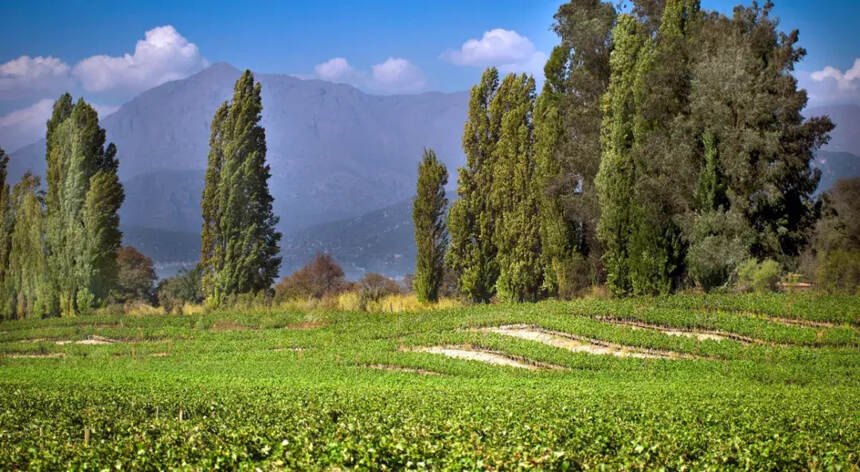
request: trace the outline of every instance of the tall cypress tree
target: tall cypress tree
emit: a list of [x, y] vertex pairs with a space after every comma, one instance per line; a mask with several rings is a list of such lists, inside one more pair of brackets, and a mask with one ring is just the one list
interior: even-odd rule
[[610, 61], [612, 74], [605, 102], [602, 130], [602, 142], [603, 152], [596, 183], [601, 209], [601, 217], [598, 227], [598, 234], [605, 248], [604, 261], [607, 273], [607, 282], [612, 293], [616, 295], [626, 295], [632, 292], [629, 257], [630, 249], [630, 240], [634, 230], [634, 217], [632, 191], [636, 182], [637, 170], [633, 156], [632, 145], [634, 137], [633, 122], [634, 98], [632, 93], [640, 53], [647, 43], [647, 37], [641, 24], [629, 15], [621, 15], [613, 32], [614, 49]]
[[23, 318], [33, 316], [39, 317], [51, 314], [50, 297], [50, 288], [47, 278], [47, 269], [43, 236], [43, 221], [44, 213], [42, 200], [37, 192], [40, 184], [40, 178], [27, 172], [15, 186], [12, 193], [12, 206], [15, 218], [14, 230], [11, 236], [11, 255], [9, 263], [9, 272], [4, 284], [5, 310], [16, 318]]
[[501, 129], [501, 115], [491, 113], [490, 107], [499, 86], [498, 70], [490, 68], [483, 73], [480, 83], [472, 87], [470, 94], [469, 109], [462, 142], [467, 164], [459, 169], [458, 186], [458, 200], [454, 202], [448, 216], [448, 224], [451, 243], [445, 261], [457, 275], [459, 292], [476, 302], [488, 302], [493, 295], [498, 274], [497, 252], [493, 237], [496, 215], [490, 206], [488, 192], [493, 182], [494, 149]]
[[265, 130], [259, 125], [262, 110], [261, 87], [247, 69], [236, 82], [232, 101], [223, 105], [217, 110], [212, 123], [209, 159], [202, 202], [203, 224], [201, 240], [202, 246], [202, 264], [205, 270], [204, 290], [210, 303], [218, 305], [231, 295], [269, 290], [278, 270], [281, 260], [278, 245], [282, 235], [274, 229], [278, 222], [272, 208], [272, 199], [268, 186], [270, 169], [266, 162]]
[[117, 178], [116, 148], [112, 144], [105, 148], [105, 131], [99, 125], [97, 112], [82, 99], [71, 106], [71, 95], [65, 94], [55, 103], [53, 115], [47, 125], [47, 170], [48, 192], [46, 198], [46, 242], [52, 289], [49, 311], [72, 315], [89, 310], [94, 305], [102, 302], [115, 281], [115, 260], [120, 236], [117, 212], [124, 198], [122, 188]]
[[413, 201], [413, 217], [415, 240], [417, 250], [415, 275], [413, 284], [418, 300], [423, 303], [437, 301], [444, 273], [444, 258], [448, 240], [444, 218], [448, 203], [445, 193], [448, 177], [447, 169], [443, 163], [437, 159], [435, 152], [431, 149], [425, 149], [422, 161], [419, 165], [416, 189], [416, 196]]

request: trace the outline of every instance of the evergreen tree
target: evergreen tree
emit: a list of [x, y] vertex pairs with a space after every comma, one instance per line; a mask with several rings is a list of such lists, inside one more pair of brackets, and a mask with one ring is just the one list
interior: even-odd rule
[[445, 193], [448, 177], [445, 165], [436, 158], [435, 152], [431, 149], [425, 149], [422, 161], [418, 168], [416, 196], [413, 202], [413, 219], [417, 252], [415, 273], [413, 284], [418, 300], [423, 303], [437, 301], [444, 274], [444, 265], [445, 251], [448, 241], [444, 218], [448, 203]]
[[261, 85], [255, 82], [252, 73], [246, 70], [236, 82], [232, 102], [223, 104], [216, 112], [211, 127], [209, 160], [201, 205], [203, 215], [201, 264], [205, 273], [203, 283], [205, 294], [210, 303], [218, 305], [231, 295], [270, 289], [281, 261], [278, 244], [282, 235], [275, 230], [278, 220], [272, 209], [272, 199], [268, 186], [270, 169], [266, 162], [265, 130], [259, 125], [262, 110]]
[[634, 99], [632, 91], [636, 79], [639, 57], [647, 42], [647, 36], [642, 25], [629, 15], [621, 15], [613, 32], [614, 47], [610, 60], [612, 75], [605, 100], [601, 139], [603, 151], [596, 183], [601, 209], [601, 217], [598, 227], [598, 234], [605, 248], [604, 260], [609, 288], [614, 295], [626, 295], [632, 293], [632, 285], [630, 277], [630, 242], [634, 229], [634, 201], [632, 193], [637, 177], [637, 168], [632, 149], [634, 137], [633, 121]]
[[96, 111], [82, 100], [71, 106], [71, 96], [65, 94], [55, 103], [53, 114], [47, 125], [47, 170], [48, 192], [46, 198], [46, 241], [49, 272], [52, 287], [47, 305], [51, 313], [59, 312], [65, 315], [72, 315], [86, 311], [103, 301], [116, 281], [115, 259], [121, 237], [117, 212], [124, 198], [123, 191], [117, 177], [116, 147], [111, 144], [105, 148], [105, 132], [99, 125]]
[[498, 267], [493, 232], [495, 228], [495, 216], [489, 203], [488, 193], [493, 181], [493, 154], [501, 126], [501, 116], [491, 113], [490, 106], [499, 86], [498, 70], [490, 68], [483, 73], [480, 83], [471, 89], [467, 120], [464, 126], [463, 147], [466, 157], [466, 166], [459, 169], [458, 188], [459, 199], [452, 205], [448, 218], [448, 224], [451, 243], [445, 261], [457, 275], [459, 292], [476, 302], [487, 302], [492, 297], [498, 275]]
[[47, 279], [47, 269], [43, 239], [43, 203], [38, 193], [40, 178], [27, 172], [15, 186], [12, 193], [11, 206], [13, 210], [15, 222], [11, 238], [11, 250], [8, 271], [3, 290], [5, 302], [3, 308], [6, 314], [18, 318], [34, 316], [39, 317], [51, 314], [49, 305], [50, 289]]
[[538, 197], [534, 178], [535, 168], [533, 145], [532, 115], [535, 87], [534, 80], [527, 76], [510, 74], [504, 78], [490, 106], [490, 115], [502, 117], [499, 137], [493, 149], [493, 177], [490, 189], [490, 207], [494, 217], [493, 241], [496, 245], [499, 274], [496, 286], [499, 297], [507, 301], [537, 300], [542, 282], [542, 272], [540, 262], [540, 235]]

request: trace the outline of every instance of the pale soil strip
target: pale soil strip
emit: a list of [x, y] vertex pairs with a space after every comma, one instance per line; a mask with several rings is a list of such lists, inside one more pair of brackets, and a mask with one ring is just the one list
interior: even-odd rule
[[671, 328], [664, 326], [629, 320], [625, 320], [609, 317], [598, 317], [597, 320], [607, 323], [629, 327], [635, 330], [646, 330], [657, 331], [667, 335], [688, 337], [696, 339], [700, 341], [706, 340], [721, 341], [727, 339], [748, 343], [758, 342], [759, 343], [765, 343], [765, 341], [754, 339], [746, 336], [714, 330], [700, 330]]
[[46, 353], [32, 354], [17, 353], [13, 354], [4, 354], [3, 357], [16, 359], [25, 358], [62, 358], [66, 356], [64, 353]]
[[542, 368], [551, 369], [561, 369], [561, 367], [538, 363], [526, 362], [505, 354], [498, 352], [465, 346], [433, 346], [414, 349], [411, 351], [439, 354], [449, 357], [458, 359], [478, 361], [493, 365], [507, 366], [527, 369], [530, 370], [538, 370]]
[[668, 359], [693, 359], [698, 357], [677, 352], [636, 349], [630, 347], [553, 331], [546, 330], [527, 325], [507, 325], [493, 328], [486, 328], [482, 331], [515, 337], [521, 339], [534, 341], [575, 352], [582, 352], [600, 355], [610, 355], [618, 357], [629, 357], [649, 359], [659, 358]]
[[280, 348], [281, 347], [272, 349], [273, 352], [279, 352], [288, 351], [299, 352], [304, 351], [307, 349], [302, 347], [298, 347]]
[[778, 317], [766, 316], [764, 319], [787, 326], [800, 326], [816, 328], [832, 328], [837, 326], [837, 324], [831, 322], [813, 321], [802, 319]]
[[432, 371], [423, 369], [406, 367], [393, 365], [379, 364], [370, 364], [362, 366], [364, 367], [381, 370], [391, 371], [395, 371], [419, 374], [420, 375], [425, 375], [440, 376], [441, 374], [437, 372]]

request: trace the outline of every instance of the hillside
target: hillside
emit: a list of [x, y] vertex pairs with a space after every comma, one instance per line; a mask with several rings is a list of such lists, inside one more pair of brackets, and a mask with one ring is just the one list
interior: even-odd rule
[[[370, 96], [348, 85], [301, 79], [287, 75], [257, 74], [257, 78], [262, 84], [264, 109], [261, 121], [267, 132], [268, 159], [272, 174], [270, 184], [282, 232], [286, 232], [328, 221], [357, 216], [407, 198], [412, 192], [417, 165], [424, 147], [433, 147], [452, 170], [464, 162], [460, 141], [468, 97], [467, 93], [432, 93], [398, 96]], [[201, 175], [206, 166], [210, 122], [216, 108], [232, 95], [232, 86], [241, 72], [226, 63], [220, 63], [186, 79], [169, 82], [141, 94], [101, 121], [109, 140], [118, 144], [121, 180], [127, 184], [127, 199], [122, 214], [124, 225], [183, 231], [200, 222], [199, 191], [202, 182], [189, 180], [190, 176]], [[10, 179], [16, 179], [28, 168], [44, 175], [44, 140], [11, 154]]]

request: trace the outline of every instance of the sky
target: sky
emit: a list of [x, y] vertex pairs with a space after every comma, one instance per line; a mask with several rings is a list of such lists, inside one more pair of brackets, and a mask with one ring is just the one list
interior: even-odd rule
[[[528, 72], [539, 78], [547, 55], [558, 41], [550, 26], [561, 0], [305, 1], [206, 1], [0, 0], [0, 146], [10, 152], [41, 137], [53, 100], [65, 90], [86, 98], [104, 116], [146, 89], [196, 73], [217, 61], [263, 73], [279, 73], [351, 84], [369, 93], [390, 94], [469, 90], [486, 66], [498, 66], [502, 72]], [[776, 0], [775, 12], [783, 30], [800, 29], [800, 44], [809, 51], [795, 72], [801, 85], [810, 91], [810, 106], [837, 103], [860, 103], [860, 0]], [[702, 7], [728, 13], [740, 0], [702, 0]]]

